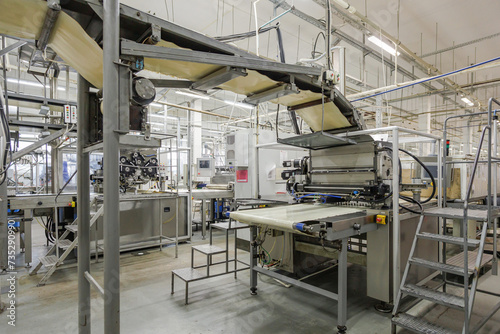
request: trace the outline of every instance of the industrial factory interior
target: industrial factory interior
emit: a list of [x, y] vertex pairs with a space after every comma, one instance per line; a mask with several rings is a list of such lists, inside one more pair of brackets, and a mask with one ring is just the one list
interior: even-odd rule
[[159, 333], [296, 334], [500, 334], [499, 220], [500, 216], [500, 151], [498, 147], [500, 104], [500, 2], [493, 0], [148, 0], [0, 0], [0, 334], [155, 334]]

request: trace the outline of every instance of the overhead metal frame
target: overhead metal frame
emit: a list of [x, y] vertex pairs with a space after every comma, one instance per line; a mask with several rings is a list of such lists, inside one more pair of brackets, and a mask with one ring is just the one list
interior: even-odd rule
[[125, 56], [142, 57], [180, 61], [225, 66], [229, 65], [231, 66], [253, 70], [264, 71], [286, 74], [301, 74], [319, 77], [323, 71], [318, 68], [287, 64], [261, 59], [253, 59], [239, 56], [218, 54], [192, 50], [178, 49], [138, 43], [128, 40], [122, 40], [121, 45], [121, 54]]

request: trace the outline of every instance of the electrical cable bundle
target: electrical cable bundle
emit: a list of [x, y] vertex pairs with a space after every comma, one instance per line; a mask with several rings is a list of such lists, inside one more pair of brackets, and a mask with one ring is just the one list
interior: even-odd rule
[[[45, 223], [44, 221], [45, 229], [45, 234], [47, 241], [53, 244], [56, 242], [54, 235], [55, 227], [55, 225], [52, 217], [50, 216], [49, 215], [46, 219]], [[43, 222], [43, 217], [42, 220]]]

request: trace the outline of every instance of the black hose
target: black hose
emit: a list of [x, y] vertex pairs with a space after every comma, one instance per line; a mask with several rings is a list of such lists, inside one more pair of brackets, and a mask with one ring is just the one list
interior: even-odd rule
[[411, 157], [424, 168], [425, 171], [427, 172], [431, 179], [431, 182], [433, 186], [433, 190], [431, 195], [425, 200], [420, 203], [423, 204], [424, 204], [428, 202], [432, 199], [433, 199], [436, 192], [436, 183], [434, 178], [431, 172], [426, 165], [421, 162], [416, 156], [409, 152], [405, 150], [400, 148], [400, 151], [405, 153]]
[[[249, 32], [230, 35], [224, 36], [215, 37], [214, 39], [215, 39], [222, 42], [232, 42], [244, 39], [253, 37], [257, 34], [255, 30]], [[260, 34], [264, 33], [273, 29], [278, 29], [279, 25], [279, 24], [276, 25], [267, 27], [259, 29], [259, 34]]]
[[423, 214], [424, 210], [422, 203], [410, 197], [408, 197], [400, 195], [400, 198], [403, 199], [403, 200], [413, 204], [417, 204], [419, 207], [421, 211], [419, 212], [411, 209], [407, 207], [400, 204], [398, 205], [402, 208], [410, 212], [421, 215]]

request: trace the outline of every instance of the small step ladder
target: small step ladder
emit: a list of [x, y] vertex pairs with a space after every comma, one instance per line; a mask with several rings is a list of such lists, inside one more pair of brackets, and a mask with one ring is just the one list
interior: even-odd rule
[[[171, 280], [171, 294], [174, 294], [174, 278], [176, 276], [185, 282], [185, 304], [188, 305], [188, 295], [189, 283], [215, 277], [232, 273], [234, 273], [234, 277], [237, 278], [237, 272], [249, 269], [249, 265], [242, 261], [238, 260], [237, 255], [237, 247], [236, 243], [237, 237], [237, 230], [242, 229], [249, 228], [249, 225], [236, 222], [230, 220], [229, 222], [213, 224], [210, 225], [210, 243], [201, 245], [192, 246], [191, 251], [191, 267], [173, 270]], [[225, 231], [226, 244], [224, 248], [213, 245], [212, 230], [213, 228], [223, 230]], [[234, 230], [235, 235], [234, 254], [234, 258], [229, 260], [229, 231]], [[194, 266], [194, 258], [195, 252], [196, 252], [206, 255], [206, 264], [198, 266]], [[211, 271], [212, 266], [225, 264], [225, 271], [217, 274], [211, 274], [210, 269]], [[225, 260], [217, 262], [213, 262], [212, 256], [226, 254]], [[229, 271], [229, 263], [234, 261], [234, 269]], [[243, 267], [238, 267], [238, 263], [243, 265]]]
[[[50, 249], [44, 257], [40, 258], [37, 266], [30, 272], [30, 276], [36, 275], [42, 266], [48, 269], [47, 271], [37, 286], [44, 286], [53, 273], [62, 265], [67, 257], [77, 245], [78, 238], [76, 236], [78, 229], [78, 218], [71, 224], [65, 226], [66, 231], [61, 236], [57, 242]], [[91, 217], [90, 224], [91, 228], [97, 220], [104, 212], [104, 207], [102, 204], [95, 214]], [[59, 258], [55, 255], [57, 246], [64, 251]], [[74, 234], [74, 240], [66, 239], [70, 234]]]

